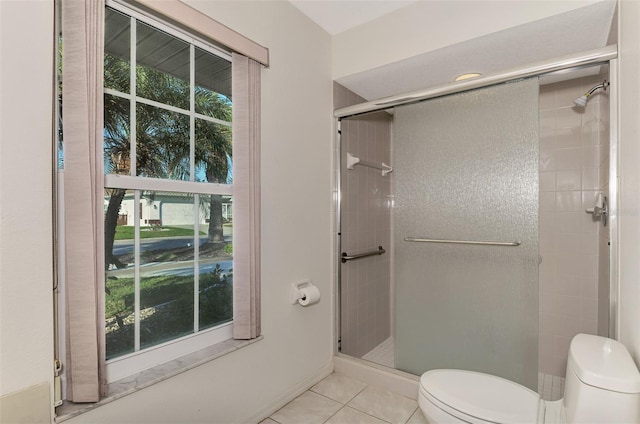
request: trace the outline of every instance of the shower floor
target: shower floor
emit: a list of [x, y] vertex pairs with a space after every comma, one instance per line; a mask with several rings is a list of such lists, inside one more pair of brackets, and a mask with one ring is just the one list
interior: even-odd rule
[[[563, 397], [565, 380], [564, 378], [548, 374], [538, 373], [538, 392], [542, 399], [549, 401], [559, 400]], [[384, 341], [362, 357], [362, 359], [381, 365], [393, 368], [395, 363], [394, 358], [394, 340], [390, 337]]]
[[547, 374], [539, 373], [538, 376], [538, 392], [542, 399], [550, 401], [558, 400], [563, 397], [564, 391], [565, 378]]
[[391, 336], [362, 357], [362, 359], [392, 368], [393, 368], [395, 363], [394, 356], [394, 341]]

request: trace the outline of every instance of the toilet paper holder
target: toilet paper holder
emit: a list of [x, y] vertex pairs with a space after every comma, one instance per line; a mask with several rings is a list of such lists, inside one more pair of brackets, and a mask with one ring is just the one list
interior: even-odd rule
[[290, 300], [291, 304], [297, 304], [299, 299], [303, 299], [306, 295], [300, 290], [304, 288], [312, 286], [314, 285], [308, 280], [303, 281], [291, 284], [290, 293]]

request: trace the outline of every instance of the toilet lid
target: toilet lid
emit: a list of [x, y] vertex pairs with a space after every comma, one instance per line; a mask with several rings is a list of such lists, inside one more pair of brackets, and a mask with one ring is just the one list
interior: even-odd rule
[[470, 371], [445, 369], [429, 371], [423, 374], [420, 381], [421, 389], [447, 409], [450, 413], [455, 411], [478, 420], [495, 423], [535, 423], [537, 419], [539, 400], [538, 394], [531, 390], [511, 381], [499, 377]]

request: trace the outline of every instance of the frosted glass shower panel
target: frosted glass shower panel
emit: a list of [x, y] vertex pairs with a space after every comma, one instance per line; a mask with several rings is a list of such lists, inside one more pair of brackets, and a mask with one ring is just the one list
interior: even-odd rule
[[[393, 212], [395, 259], [394, 271], [396, 288], [396, 368], [419, 375], [428, 369], [455, 368], [491, 373], [537, 389], [538, 335], [538, 81], [533, 79], [486, 88], [396, 108], [394, 118], [394, 158], [395, 204]], [[456, 244], [405, 241], [406, 238], [436, 239], [510, 243], [518, 241], [519, 246]]]

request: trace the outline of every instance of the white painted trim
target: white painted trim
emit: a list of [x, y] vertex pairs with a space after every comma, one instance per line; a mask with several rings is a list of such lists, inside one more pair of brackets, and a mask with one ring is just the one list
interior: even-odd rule
[[[57, 327], [59, 340], [58, 344], [59, 348], [58, 357], [63, 363], [66, 362], [66, 357], [67, 347], [66, 342], [67, 338], [66, 325], [66, 287], [66, 265], [65, 248], [66, 244], [65, 235], [65, 227], [66, 223], [64, 219], [65, 213], [64, 190], [64, 169], [57, 169], [57, 194], [57, 216], [60, 218], [56, 220], [57, 228], [57, 256], [58, 286], [57, 290], [58, 310], [59, 311]], [[60, 374], [62, 399], [66, 399], [67, 387], [67, 375], [64, 368]]]
[[[140, 204], [141, 191], [175, 192], [194, 193], [194, 254], [194, 267], [198, 269], [199, 252], [197, 240], [199, 217], [198, 198], [200, 194], [209, 195], [233, 195], [233, 189], [231, 185], [195, 181], [195, 119], [201, 119], [229, 127], [231, 123], [204, 115], [195, 112], [195, 46], [231, 62], [230, 55], [201, 42], [139, 11], [132, 10], [127, 6], [109, 1], [107, 5], [129, 16], [130, 40], [130, 79], [129, 94], [105, 87], [103, 93], [130, 100], [130, 138], [131, 164], [130, 175], [105, 174], [104, 179], [104, 187], [134, 190], [134, 205]], [[143, 22], [160, 31], [164, 31], [177, 38], [186, 41], [189, 45], [189, 110], [180, 108], [137, 96], [136, 89], [137, 39], [136, 35], [137, 21]], [[189, 140], [190, 144], [190, 181], [162, 179], [136, 176], [136, 108], [139, 103], [188, 116], [190, 120]], [[142, 348], [140, 344], [140, 283], [141, 277], [140, 262], [140, 238], [136, 236], [134, 244], [135, 265], [134, 270], [134, 352], [107, 361], [107, 382], [113, 382], [173, 359], [232, 337], [232, 323], [227, 323], [212, 329], [199, 332], [199, 274], [194, 272], [194, 307], [193, 334], [166, 342], [149, 348]], [[134, 209], [134, 217], [136, 234], [140, 231], [140, 213], [137, 205]]]
[[137, 119], [136, 106], [137, 74], [136, 70], [137, 68], [137, 44], [135, 40], [137, 39], [137, 27], [134, 17], [130, 17], [130, 86], [130, 94], [129, 101], [130, 113], [129, 117], [130, 123], [130, 171], [131, 175], [137, 175], [137, 139]]
[[200, 329], [200, 324], [199, 320], [200, 312], [200, 267], [199, 260], [200, 252], [199, 248], [200, 244], [199, 242], [200, 226], [200, 194], [194, 194], [194, 207], [193, 211], [194, 215], [194, 236], [193, 240], [194, 252], [193, 266], [194, 264], [193, 299], [194, 310], [193, 311], [194, 333], [198, 333]]
[[[141, 237], [139, 236], [140, 232], [140, 223], [141, 219], [140, 208], [141, 195], [140, 190], [134, 190], [134, 222], [135, 234], [138, 236], [134, 236], [134, 352], [140, 352], [140, 286], [141, 274], [140, 269]], [[106, 340], [105, 342], [105, 349], [106, 347]], [[106, 313], [104, 318], [106, 318]]]
[[[134, 98], [136, 102], [144, 104], [162, 109], [195, 117], [195, 118], [204, 120], [228, 127], [232, 126], [231, 122], [222, 120], [195, 112], [192, 113], [188, 110], [155, 101], [127, 93], [124, 93], [114, 89], [104, 88], [104, 93], [117, 97], [126, 99], [130, 101]], [[132, 117], [136, 117], [132, 110]], [[135, 85], [133, 85], [132, 90], [135, 90]], [[192, 110], [195, 110], [192, 104]], [[135, 107], [135, 103], [133, 103], [133, 107]]]
[[213, 183], [158, 179], [145, 177], [133, 177], [128, 175], [110, 174], [106, 174], [104, 184], [106, 188], [114, 188], [133, 189], [149, 191], [194, 193], [201, 194], [233, 195], [233, 186], [231, 185]]
[[193, 113], [194, 117], [200, 119], [215, 123], [221, 125], [225, 126], [232, 127], [232, 123], [231, 122], [225, 121], [205, 115], [195, 112]]
[[206, 330], [177, 339], [172, 340], [134, 353], [107, 360], [107, 384], [127, 377], [172, 360], [224, 341], [232, 338], [232, 331], [233, 323], [232, 321], [210, 329]]
[[190, 124], [189, 129], [190, 151], [189, 155], [190, 181], [195, 181], [195, 118], [194, 114], [195, 110], [195, 46], [191, 43], [189, 46], [189, 83], [190, 87], [189, 102], [189, 114]]

